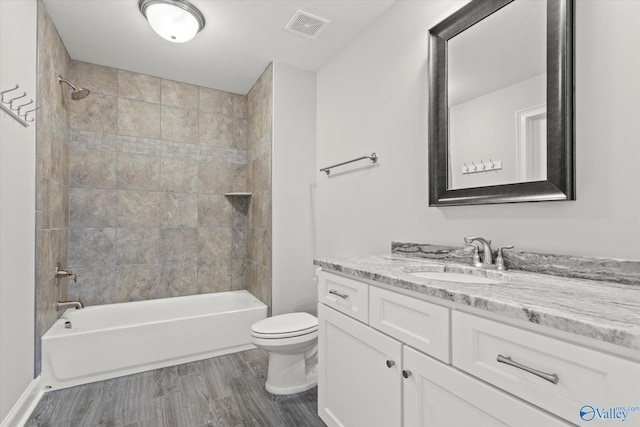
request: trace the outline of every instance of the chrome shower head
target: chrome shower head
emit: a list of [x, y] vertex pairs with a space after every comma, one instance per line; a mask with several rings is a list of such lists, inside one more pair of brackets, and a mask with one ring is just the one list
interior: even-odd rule
[[79, 87], [76, 87], [75, 85], [59, 76], [58, 79], [59, 83], [65, 83], [70, 86], [72, 90], [71, 99], [74, 100], [79, 100], [84, 98], [89, 95], [90, 91], [90, 90]]

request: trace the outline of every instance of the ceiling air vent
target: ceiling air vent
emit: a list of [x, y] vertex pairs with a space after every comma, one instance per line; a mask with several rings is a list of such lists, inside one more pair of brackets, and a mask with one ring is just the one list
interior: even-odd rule
[[285, 30], [310, 38], [316, 38], [318, 35], [330, 21], [326, 19], [310, 14], [298, 9], [292, 18], [285, 28]]

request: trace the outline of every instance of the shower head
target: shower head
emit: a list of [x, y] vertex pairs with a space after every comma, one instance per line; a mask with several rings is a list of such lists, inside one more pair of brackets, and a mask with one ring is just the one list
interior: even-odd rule
[[58, 79], [59, 83], [65, 83], [70, 86], [72, 90], [71, 99], [74, 100], [79, 100], [84, 98], [89, 95], [90, 91], [90, 90], [78, 87], [75, 86], [75, 85], [59, 76]]

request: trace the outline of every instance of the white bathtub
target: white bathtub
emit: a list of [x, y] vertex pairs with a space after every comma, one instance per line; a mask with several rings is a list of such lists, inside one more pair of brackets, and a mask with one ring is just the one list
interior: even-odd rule
[[[254, 348], [250, 341], [250, 328], [253, 323], [266, 317], [268, 307], [247, 291], [225, 292], [96, 306], [90, 306], [80, 310], [68, 309], [45, 334], [42, 339], [42, 377], [44, 385], [56, 389], [68, 387], [193, 361]], [[71, 328], [64, 327], [66, 322], [70, 322]]]

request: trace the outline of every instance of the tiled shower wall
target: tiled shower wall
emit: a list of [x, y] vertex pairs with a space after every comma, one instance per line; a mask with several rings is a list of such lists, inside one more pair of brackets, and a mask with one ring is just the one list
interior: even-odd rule
[[88, 63], [71, 61], [71, 79], [79, 85], [93, 90], [88, 97], [70, 105], [69, 202], [69, 264], [78, 277], [78, 283], [69, 283], [68, 297], [93, 305], [240, 289], [246, 289], [246, 275], [248, 199], [223, 195], [233, 191], [247, 191], [247, 97]]
[[41, 0], [37, 4], [38, 12], [38, 24], [37, 105], [41, 106], [36, 115], [36, 269], [36, 311], [35, 328], [36, 374], [40, 372], [40, 338], [58, 318], [56, 303], [66, 298], [67, 289], [65, 279], [57, 286], [54, 276], [56, 263], [60, 262], [64, 267], [67, 262], [68, 210], [68, 172], [69, 156], [68, 133], [70, 90], [57, 82], [58, 75], [69, 76], [69, 56]]
[[272, 211], [271, 207], [272, 195], [272, 144], [273, 68], [271, 63], [247, 95], [248, 105], [248, 187], [252, 194], [248, 216], [247, 255], [247, 266], [248, 270], [247, 289], [267, 305], [271, 306], [272, 230]]

